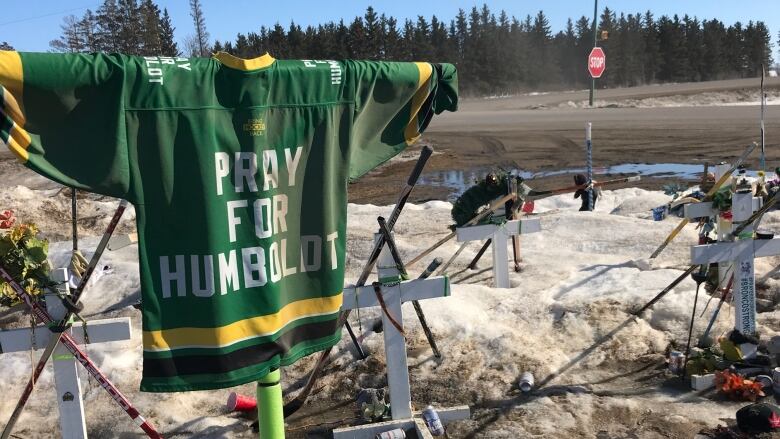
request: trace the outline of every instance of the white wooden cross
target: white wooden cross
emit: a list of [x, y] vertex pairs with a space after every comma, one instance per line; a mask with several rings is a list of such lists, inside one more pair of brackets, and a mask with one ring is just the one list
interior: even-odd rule
[[[62, 344], [58, 344], [53, 353], [52, 357], [57, 398], [59, 408], [61, 432], [64, 439], [87, 438], [80, 381], [77, 371], [78, 362]], [[81, 345], [87, 338], [90, 344], [130, 339], [131, 333], [130, 319], [126, 317], [91, 321], [86, 326], [86, 338], [84, 325], [76, 323], [67, 332]], [[28, 352], [32, 349], [44, 349], [54, 335], [46, 326], [41, 325], [33, 328], [22, 328], [0, 331], [0, 353], [18, 352]], [[56, 319], [62, 319], [67, 312], [60, 299], [52, 295], [47, 295], [45, 299], [48, 312]], [[52, 280], [61, 284], [58, 289], [61, 294], [69, 294], [67, 283], [68, 269], [55, 269], [51, 275]]]
[[[392, 421], [333, 430], [334, 439], [354, 439], [373, 438], [378, 433], [398, 428], [406, 429], [415, 427], [415, 415], [412, 411], [408, 368], [405, 339], [383, 311], [382, 315], [386, 362]], [[417, 300], [445, 297], [450, 294], [449, 281], [446, 276], [431, 277], [426, 279], [399, 281], [400, 273], [386, 244], [382, 249], [377, 264], [378, 277], [384, 285], [381, 289], [387, 312], [403, 327], [402, 303]], [[342, 310], [381, 306], [372, 286], [355, 287], [350, 286], [344, 288]], [[470, 413], [468, 407], [460, 406], [455, 408], [438, 410], [442, 422], [468, 418]], [[379, 238], [379, 234], [375, 234], [375, 240]]]
[[[735, 308], [735, 328], [744, 334], [751, 335], [756, 334], [756, 310], [754, 258], [780, 255], [780, 238], [764, 240], [754, 240], [752, 236], [754, 230], [753, 225], [746, 227], [742, 233], [743, 237], [731, 238], [732, 227], [726, 222], [719, 222], [719, 238], [724, 241], [712, 244], [692, 246], [691, 251], [691, 264], [719, 263], [720, 282], [723, 286], [727, 282], [726, 273], [728, 267], [733, 265], [734, 287], [733, 304]], [[750, 192], [732, 194], [732, 225], [738, 226], [749, 218], [762, 204], [761, 198], [753, 197]], [[713, 208], [711, 202], [685, 205], [685, 217], [694, 218], [718, 215], [717, 210]]]
[[509, 260], [508, 262], [507, 244], [511, 237], [522, 234], [536, 233], [541, 231], [541, 227], [539, 218], [526, 218], [522, 219], [507, 221], [501, 224], [487, 224], [456, 228], [457, 241], [462, 242], [488, 239], [492, 237], [493, 274], [496, 288], [510, 288], [508, 272]]

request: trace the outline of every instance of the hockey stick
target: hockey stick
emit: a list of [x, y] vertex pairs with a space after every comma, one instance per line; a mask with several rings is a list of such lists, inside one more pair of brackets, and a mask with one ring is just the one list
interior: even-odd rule
[[577, 185], [556, 189], [541, 191], [531, 190], [527, 198], [526, 199], [530, 201], [544, 198], [548, 196], [566, 193], [574, 192], [581, 189], [586, 189], [590, 186], [595, 187], [600, 187], [623, 183], [640, 181], [642, 176], [633, 176], [598, 182], [596, 182], [591, 185], [587, 184], [581, 185]]
[[[427, 161], [433, 153], [433, 148], [426, 146], [422, 150], [419, 158], [399, 196], [397, 201], [387, 221], [388, 230], [392, 230], [421, 173]], [[284, 405], [284, 418], [288, 417], [302, 407], [320, 376], [333, 348], [331, 347], [322, 352], [304, 387], [297, 396]], [[365, 284], [377, 260], [384, 243], [384, 239], [381, 235], [376, 241], [367, 261], [359, 278], [355, 285], [359, 287]], [[337, 327], [340, 328], [349, 316], [351, 310], [345, 310], [340, 315]]]
[[704, 345], [707, 338], [718, 316], [723, 304], [728, 296], [733, 284], [734, 277], [733, 273], [729, 279], [728, 283], [726, 287], [722, 292], [722, 294], [718, 304], [709, 322], [707, 327], [697, 343], [700, 347]]
[[732, 231], [731, 234], [732, 237], [737, 237], [748, 227], [754, 222], [756, 221], [775, 205], [780, 198], [780, 191], [777, 191], [771, 198], [766, 201], [762, 207], [754, 212], [745, 222], [741, 224]]
[[[747, 158], [757, 146], [755, 142], [750, 145], [730, 168], [715, 183], [702, 200], [702, 202], [710, 201], [715, 194], [726, 181], [730, 178], [732, 174]], [[683, 229], [690, 221], [690, 219], [685, 217], [665, 239], [659, 247], [651, 254], [650, 259], [656, 258]]]
[[761, 149], [761, 153], [760, 166], [762, 171], [765, 171], [765, 131], [764, 122], [765, 116], [766, 96], [764, 90], [764, 85], [765, 67], [762, 62], [761, 69], [760, 91], [761, 97], [761, 118], [760, 123]]
[[[460, 227], [464, 227], [476, 224], [481, 220], [491, 213], [503, 206], [505, 202], [511, 199], [515, 195], [509, 194], [495, 201], [484, 211], [480, 213]], [[433, 245], [415, 257], [407, 263], [406, 268], [410, 267], [435, 250], [452, 238], [456, 236], [456, 232], [452, 231]]]
[[[522, 206], [522, 202], [518, 197], [518, 193], [517, 180], [511, 177], [508, 181], [508, 192], [514, 195], [513, 199], [505, 204], [505, 213], [508, 221], [516, 219], [520, 208]], [[518, 235], [512, 235], [511, 239], [512, 243], [514, 268], [515, 272], [519, 272], [520, 270], [519, 260], [520, 256], [520, 243]]]
[[490, 246], [492, 242], [492, 238], [488, 238], [473, 259], [466, 268], [472, 270], [476, 269], [476, 266], [478, 262], [482, 257], [486, 251]]
[[[388, 229], [384, 218], [380, 216], [378, 219], [380, 233], [384, 236], [385, 241], [399, 271], [404, 278], [408, 277], [406, 270], [396, 246], [391, 233]], [[424, 332], [436, 359], [441, 358], [441, 354], [438, 348], [432, 333], [427, 323], [425, 316], [418, 300], [413, 300], [412, 303]], [[429, 266], [420, 278], [427, 278], [441, 263], [441, 259], [437, 257]]]
[[701, 284], [706, 280], [706, 274], [708, 265], [700, 265], [700, 270], [696, 273], [693, 274], [693, 278], [696, 283], [696, 289], [690, 323], [685, 353], [684, 362], [681, 372], [681, 374], [684, 378], [686, 368], [690, 354], [692, 335], [696, 316], [696, 312]]
[[[83, 365], [88, 372], [109, 394], [112, 398], [150, 438], [163, 438], [147, 420], [142, 417], [138, 411], [113, 383], [103, 374], [69, 334], [63, 332], [59, 338], [60, 343], [71, 352], [77, 361]], [[47, 325], [57, 323], [46, 310], [35, 301], [33, 297], [18, 284], [2, 266], [0, 266], [0, 277], [9, 284], [19, 298], [26, 303], [30, 310], [38, 320]]]
[[[18, 419], [34, 389], [35, 384], [38, 380], [48, 361], [65, 332], [70, 326], [69, 321], [76, 312], [80, 311], [79, 299], [96, 266], [124, 212], [128, 203], [122, 199], [113, 216], [86, 269], [78, 285], [71, 298], [62, 298], [64, 304], [69, 311], [59, 324], [57, 329], [59, 333], [52, 337], [43, 352], [34, 370], [33, 375], [28, 382], [13, 412], [2, 433], [0, 439], [8, 439]], [[73, 227], [74, 251], [77, 247], [77, 239], [75, 221], [76, 207], [75, 196], [72, 200], [72, 209], [74, 217]]]

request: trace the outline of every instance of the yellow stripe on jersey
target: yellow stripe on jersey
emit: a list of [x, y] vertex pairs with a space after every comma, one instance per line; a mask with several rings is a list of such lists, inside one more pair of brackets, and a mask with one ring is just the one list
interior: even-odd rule
[[23, 162], [27, 161], [29, 156], [27, 150], [31, 142], [30, 135], [23, 129], [26, 122], [23, 109], [23, 72], [21, 59], [17, 51], [0, 51], [0, 88], [0, 109], [3, 116], [7, 118], [10, 123], [9, 136], [5, 143], [14, 155]]
[[407, 145], [414, 143], [420, 136], [418, 114], [420, 109], [430, 93], [430, 82], [433, 68], [431, 64], [423, 62], [415, 62], [419, 72], [419, 76], [417, 90], [412, 99], [410, 113], [410, 120], [405, 129], [404, 133]]
[[18, 52], [12, 51], [0, 51], [0, 84], [8, 90], [14, 97], [16, 103], [22, 103], [23, 83], [23, 72], [21, 59]]
[[186, 348], [223, 348], [248, 339], [272, 335], [276, 333], [290, 323], [303, 318], [333, 314], [338, 312], [342, 303], [342, 292], [334, 296], [306, 299], [290, 303], [274, 314], [255, 317], [242, 320], [221, 327], [211, 328], [201, 328], [187, 327], [143, 332], [143, 343], [145, 351], [162, 351]]
[[267, 53], [259, 57], [251, 59], [242, 59], [225, 52], [218, 52], [213, 55], [213, 58], [217, 60], [224, 65], [231, 68], [239, 70], [248, 71], [260, 69], [268, 67], [273, 64], [275, 60], [271, 55]]
[[31, 143], [31, 139], [28, 133], [18, 125], [14, 123], [10, 131], [10, 135], [7, 142], [7, 146], [16, 157], [23, 163], [29, 159], [29, 155], [27, 149]]

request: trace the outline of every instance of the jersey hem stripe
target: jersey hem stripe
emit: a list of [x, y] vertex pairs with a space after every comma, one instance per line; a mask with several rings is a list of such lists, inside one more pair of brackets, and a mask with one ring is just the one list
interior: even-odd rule
[[290, 323], [300, 319], [336, 313], [340, 310], [342, 303], [342, 292], [334, 296], [306, 299], [288, 304], [276, 313], [242, 320], [221, 327], [211, 328], [176, 328], [143, 332], [143, 339], [144, 351], [154, 352], [179, 349], [196, 348], [224, 348], [252, 338], [265, 337], [280, 331]]

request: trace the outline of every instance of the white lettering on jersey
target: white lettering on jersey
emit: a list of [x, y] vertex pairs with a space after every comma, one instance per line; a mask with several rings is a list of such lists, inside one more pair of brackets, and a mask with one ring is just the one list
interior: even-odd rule
[[329, 67], [331, 75], [331, 85], [340, 85], [342, 78], [342, 70], [341, 66], [338, 61], [328, 60], [303, 60], [304, 66], [308, 68], [315, 68], [319, 65], [323, 65], [327, 64]]

